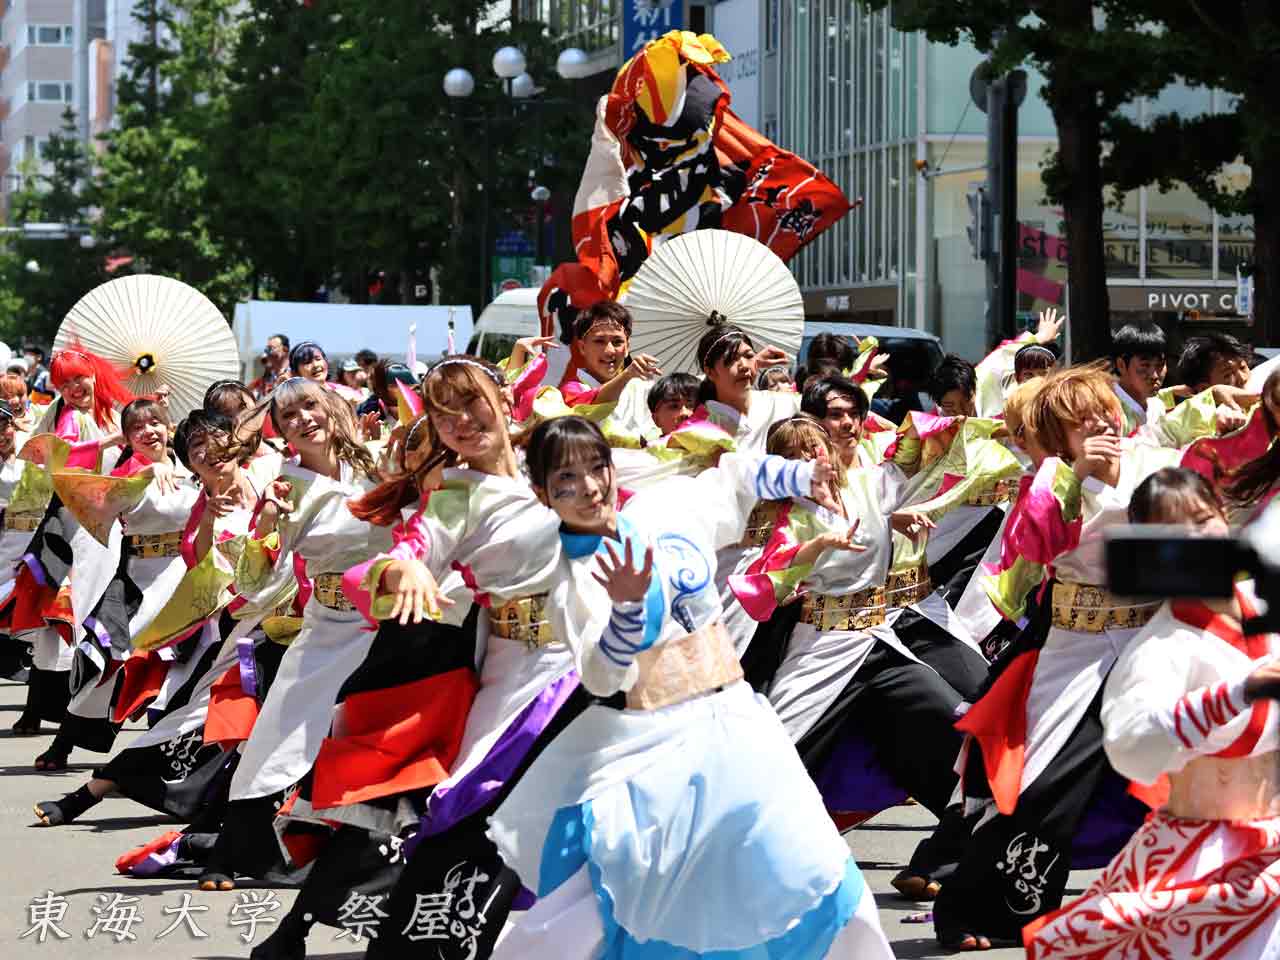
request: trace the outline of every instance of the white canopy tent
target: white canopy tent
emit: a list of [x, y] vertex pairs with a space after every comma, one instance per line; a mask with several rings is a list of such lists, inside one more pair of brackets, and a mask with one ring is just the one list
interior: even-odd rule
[[453, 323], [455, 352], [465, 350], [471, 336], [473, 323], [470, 306], [393, 306], [270, 301], [250, 301], [237, 304], [232, 326], [238, 349], [245, 382], [255, 379], [261, 373], [255, 361], [262, 353], [269, 337], [279, 334], [287, 335], [292, 345], [309, 339], [318, 343], [328, 355], [331, 367], [362, 349], [370, 349], [379, 356], [404, 361], [411, 325], [416, 325], [417, 358], [430, 362], [448, 351], [449, 323]]

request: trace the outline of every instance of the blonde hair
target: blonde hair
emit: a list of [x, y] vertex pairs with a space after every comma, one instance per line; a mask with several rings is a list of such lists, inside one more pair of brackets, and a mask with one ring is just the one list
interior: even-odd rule
[[270, 416], [276, 432], [287, 441], [279, 416], [280, 411], [306, 398], [316, 399], [328, 416], [328, 447], [338, 461], [350, 465], [375, 483], [381, 478], [372, 456], [360, 440], [358, 427], [350, 404], [323, 384], [300, 377], [292, 377], [279, 384], [268, 398], [236, 418], [236, 428], [226, 450], [219, 449], [217, 453], [231, 456], [241, 462], [245, 450], [255, 448], [266, 416]]
[[1121, 422], [1122, 411], [1114, 389], [1115, 380], [1103, 362], [1073, 367], [1052, 373], [1040, 381], [1040, 389], [1027, 405], [1024, 415], [1024, 426], [1036, 436], [1038, 442], [1048, 455], [1070, 459], [1066, 434], [1095, 415]]
[[801, 413], [772, 425], [769, 429], [767, 437], [767, 452], [792, 459], [801, 459], [819, 449], [824, 452], [836, 475], [835, 482], [837, 489], [841, 488], [847, 483], [847, 475], [841, 458], [828, 432], [822, 422], [808, 414]]
[[[458, 454], [442, 441], [431, 418], [432, 413], [458, 414], [474, 399], [481, 398], [487, 403], [500, 423], [505, 423], [501, 387], [504, 378], [497, 367], [485, 361], [470, 357], [450, 357], [438, 363], [427, 372], [418, 388], [424, 402], [424, 412], [409, 425], [402, 440], [393, 451], [393, 460], [397, 466], [397, 473], [387, 478], [376, 488], [349, 503], [349, 508], [355, 517], [377, 525], [388, 526], [399, 520], [401, 510], [419, 498], [418, 479], [438, 469], [456, 466], [459, 462]], [[415, 454], [416, 466], [410, 466], [410, 454]]]
[[1037, 377], [1017, 386], [1004, 400], [1004, 420], [1011, 436], [1016, 439], [1019, 434], [1033, 434], [1027, 422], [1028, 409], [1045, 385], [1045, 378]]

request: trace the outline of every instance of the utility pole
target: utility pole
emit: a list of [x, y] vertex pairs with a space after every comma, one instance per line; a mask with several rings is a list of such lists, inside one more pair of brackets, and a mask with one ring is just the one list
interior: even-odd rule
[[988, 347], [1015, 333], [1017, 306], [1017, 273], [1019, 234], [1017, 214], [1018, 110], [1026, 96], [1027, 80], [1025, 71], [1018, 69], [998, 76], [994, 75], [988, 60], [974, 69], [970, 82], [971, 100], [987, 115], [987, 187], [970, 204], [976, 220], [982, 216], [983, 222], [974, 229], [984, 241], [974, 253], [986, 263], [986, 294], [985, 334]]

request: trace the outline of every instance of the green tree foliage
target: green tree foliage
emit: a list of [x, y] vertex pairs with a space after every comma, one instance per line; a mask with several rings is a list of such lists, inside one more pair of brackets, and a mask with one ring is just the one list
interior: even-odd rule
[[[50, 343], [63, 317], [83, 294], [103, 279], [101, 247], [87, 249], [75, 235], [59, 239], [35, 238], [12, 233], [6, 237], [0, 256], [0, 337], [14, 347], [24, 340]], [[30, 157], [21, 171], [22, 185], [10, 197], [8, 225], [15, 227], [36, 223], [56, 223], [77, 226], [87, 224], [90, 205], [90, 160], [78, 134], [74, 113], [65, 110], [61, 129], [49, 137], [39, 161]]]
[[[578, 148], [559, 158], [577, 176], [588, 143], [590, 114], [537, 109], [511, 102], [494, 76], [489, 62], [495, 49], [510, 42], [524, 49], [531, 72], [552, 98], [565, 92], [554, 72], [555, 52], [538, 24], [485, 26], [494, 4], [445, 0], [384, 0], [374, 6], [359, 0], [317, 0], [305, 9], [292, 0], [251, 0], [230, 74], [227, 124], [207, 142], [221, 175], [217, 209], [220, 228], [287, 299], [311, 299], [318, 287], [338, 285], [355, 302], [367, 299], [372, 278], [386, 275], [379, 300], [404, 303], [435, 267], [441, 274], [444, 300], [480, 304], [481, 225], [486, 201], [496, 223], [510, 210], [527, 212], [530, 170], [536, 170], [545, 144], [560, 145], [570, 139], [566, 124], [573, 123]], [[453, 66], [466, 66], [477, 79], [475, 95], [459, 105], [451, 102], [442, 89], [443, 74]]]
[[95, 196], [101, 212], [96, 231], [115, 252], [133, 259], [122, 271], [150, 272], [178, 277], [208, 295], [228, 315], [248, 292], [249, 268], [245, 259], [214, 230], [212, 181], [219, 175], [205, 146], [213, 133], [226, 126], [228, 90], [227, 65], [239, 30], [235, 18], [236, 0], [184, 0], [180, 3], [140, 0], [133, 15], [149, 27], [147, 41], [131, 46], [125, 74], [118, 79], [119, 103], [117, 125], [104, 136]]
[[[1060, 149], [1043, 176], [1050, 200], [1062, 206], [1070, 267], [1068, 280], [1072, 342], [1076, 358], [1084, 359], [1103, 355], [1109, 346], [1109, 313], [1103, 241], [1104, 190], [1101, 170], [1104, 122], [1123, 104], [1139, 95], [1156, 93], [1162, 84], [1164, 50], [1161, 37], [1146, 28], [1128, 3], [1082, 0], [967, 0], [961, 4], [944, 0], [911, 0], [894, 6], [897, 25], [902, 29], [921, 30], [933, 41], [954, 44], [966, 40], [990, 55], [1000, 69], [1030, 63], [1045, 76], [1043, 95], [1056, 123]], [[863, 0], [869, 7], [884, 8], [889, 0]]]
[[[1166, 189], [1183, 182], [1220, 215], [1253, 215], [1256, 235], [1254, 261], [1257, 302], [1254, 310], [1263, 343], [1280, 341], [1280, 172], [1274, 167], [1280, 148], [1280, 6], [1266, 0], [1225, 0], [1211, 5], [1202, 2], [1166, 3], [1137, 0], [1129, 6], [1159, 37], [1163, 55], [1150, 65], [1161, 85], [1177, 81], [1219, 89], [1235, 97], [1230, 112], [1189, 117], [1169, 113], [1153, 118], [1143, 128], [1120, 114], [1106, 120], [1103, 135], [1113, 146], [1102, 167], [1106, 179], [1119, 193], [1152, 183]], [[1222, 170], [1242, 157], [1250, 166], [1253, 178], [1245, 189], [1236, 189], [1222, 178]]]

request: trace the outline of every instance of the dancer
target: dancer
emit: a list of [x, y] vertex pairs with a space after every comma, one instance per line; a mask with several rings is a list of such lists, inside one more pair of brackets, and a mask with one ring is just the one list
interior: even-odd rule
[[[230, 790], [231, 806], [201, 884], [202, 889], [232, 890], [236, 871], [259, 876], [280, 857], [271, 822], [277, 797], [310, 770], [330, 729], [334, 705], [343, 683], [363, 661], [374, 639], [357, 610], [341, 591], [343, 572], [390, 547], [390, 532], [355, 519], [347, 508], [347, 501], [370, 490], [379, 480], [372, 458], [358, 440], [352, 407], [316, 381], [295, 377], [281, 383], [237, 430], [237, 439], [253, 434], [268, 414], [277, 432], [297, 453], [265, 493], [254, 537], [247, 542], [236, 567], [236, 587], [252, 602], [278, 593], [281, 580], [295, 576], [295, 557], [303, 562], [312, 591], [304, 609], [302, 629], [286, 652], [235, 770]], [[237, 455], [237, 446], [225, 452]]]
[[[69, 619], [69, 591], [63, 591], [73, 556], [96, 553], [101, 549], [52, 495], [49, 472], [53, 464], [27, 464], [6, 511], [6, 529], [27, 531], [33, 534], [22, 556], [30, 558], [19, 571], [12, 593], [0, 610], [0, 631], [19, 641], [31, 641], [33, 662], [29, 673], [27, 705], [13, 728], [18, 735], [36, 735], [43, 719], [63, 725], [70, 697], [69, 676], [73, 648], [49, 621]], [[108, 362], [96, 355], [77, 349], [65, 349], [53, 355], [49, 375], [60, 396], [48, 407], [34, 433], [52, 434], [56, 441], [46, 445], [65, 465], [99, 471], [101, 450], [121, 443], [115, 409], [135, 400]], [[40, 754], [34, 762], [37, 770], [60, 770], [66, 768], [68, 753], [64, 748], [65, 742]], [[80, 725], [76, 736], [86, 741], [99, 736], [114, 736], [104, 717]]]
[[[1170, 600], [1128, 646], [1110, 674], [1102, 697], [1101, 718], [1106, 754], [1117, 771], [1151, 788], [1167, 778], [1168, 796], [1081, 897], [1024, 928], [1023, 935], [1029, 960], [1072, 958], [1119, 960], [1137, 949], [1159, 956], [1251, 960], [1275, 955], [1280, 948], [1280, 742], [1276, 697], [1280, 692], [1280, 639], [1275, 634], [1250, 635], [1243, 624], [1259, 607], [1250, 582], [1244, 582], [1230, 601]], [[1185, 469], [1166, 469], [1149, 476], [1134, 492], [1128, 511], [1132, 523], [1180, 524], [1202, 536], [1225, 536], [1229, 529], [1220, 499], [1201, 476]]]
[[716, 324], [701, 337], [696, 351], [697, 361], [704, 378], [698, 397], [699, 403], [705, 406], [707, 418], [733, 435], [739, 451], [763, 454], [767, 431], [773, 423], [795, 414], [799, 408], [799, 395], [794, 393], [755, 390], [754, 383], [759, 371], [780, 362], [787, 362], [786, 354], [772, 346], [758, 352], [750, 336], [733, 324]]
[[[392, 531], [397, 546], [349, 569], [343, 581], [346, 594], [379, 632], [367, 659], [344, 687], [345, 733], [325, 740], [312, 785], [312, 806], [317, 816], [382, 832], [382, 843], [404, 867], [383, 909], [386, 914], [369, 956], [413, 949], [418, 898], [444, 896], [464, 878], [485, 916], [473, 917], [436, 947], [453, 957], [491, 948], [519, 887], [483, 834], [483, 824], [504, 787], [564, 709], [574, 715], [585, 707], [567, 647], [555, 642], [542, 611], [559, 564], [555, 516], [538, 502], [522, 476], [506, 425], [510, 403], [496, 367], [471, 357], [448, 357], [430, 368], [420, 385], [426, 413], [408, 428], [400, 473], [351, 504], [353, 516]], [[308, 930], [316, 921], [339, 927], [342, 905], [350, 895], [375, 896], [386, 892], [387, 869], [369, 873], [376, 860], [350, 855], [364, 841], [349, 828], [336, 835], [322, 853], [295, 905], [269, 940], [253, 951], [255, 958], [301, 955]], [[374, 701], [371, 720], [405, 729], [414, 718], [430, 751], [419, 750], [404, 773], [367, 782], [353, 779], [370, 766], [359, 756], [360, 735], [372, 733], [353, 706], [358, 696]], [[423, 616], [464, 615], [473, 596], [488, 608], [480, 636], [485, 654], [478, 693], [475, 680], [476, 632], [447, 634]], [[379, 663], [386, 674], [421, 682], [375, 691], [361, 677], [375, 678]], [[374, 795], [384, 812], [380, 822], [340, 795], [344, 788], [352, 797]], [[332, 752], [324, 791], [330, 798], [321, 805], [315, 798], [327, 750]], [[404, 820], [431, 793], [425, 814]], [[355, 770], [335, 771], [334, 759]], [[389, 746], [373, 738], [380, 755]]]
[[[943, 946], [972, 948], [1001, 940], [1015, 942], [1024, 923], [1057, 907], [1073, 862], [1106, 862], [1146, 815], [1144, 805], [1125, 792], [1127, 783], [1110, 769], [1103, 754], [1098, 710], [1102, 682], [1126, 645], [1155, 613], [1156, 605], [1112, 596], [1105, 588], [1102, 545], [1106, 528], [1125, 521], [1130, 496], [1139, 483], [1157, 469], [1176, 464], [1181, 452], [1122, 438], [1122, 412], [1111, 377], [1096, 367], [1066, 369], [1046, 377], [1027, 411], [1027, 425], [1048, 456], [1014, 508], [1005, 530], [1000, 573], [983, 579], [989, 596], [1008, 620], [1019, 621], [1052, 568], [1050, 615], [1038, 630], [1025, 631], [985, 694], [956, 726], [970, 734], [964, 788], [968, 810], [977, 823], [955, 877], [944, 885], [935, 908], [936, 933]], [[1085, 823], [1091, 824], [1089, 850], [1075, 841]]]
[[[208, 555], [216, 545], [247, 536], [260, 491], [241, 463], [215, 455], [215, 447], [229, 443], [234, 424], [224, 415], [196, 410], [178, 426], [173, 445], [180, 461], [195, 474], [203, 489], [193, 503], [174, 515], [184, 525], [175, 544], [185, 579], [200, 577], [202, 590], [183, 590], [183, 584], [161, 583], [171, 565], [132, 559], [124, 573], [156, 608], [146, 617], [136, 615], [129, 625], [132, 640], [145, 646], [124, 663], [124, 681], [116, 696], [115, 715], [119, 720], [133, 713], [151, 698], [156, 715], [152, 727], [95, 772], [87, 784], [59, 800], [36, 804], [37, 815], [45, 827], [71, 823], [106, 795], [116, 793], [184, 820], [191, 820], [215, 790], [217, 778], [229, 776], [230, 750], [235, 744], [219, 736], [207, 741], [204, 735], [212, 687], [241, 658], [236, 638], [231, 636], [234, 620], [220, 616], [229, 596], [211, 609], [197, 609], [192, 602], [195, 597], [219, 596], [218, 584], [230, 584], [228, 561], [220, 561], [227, 574], [218, 578]], [[169, 645], [156, 648], [145, 634], [156, 632], [156, 625], [177, 635]], [[143, 514], [136, 508], [127, 517], [131, 522]], [[173, 609], [185, 602], [186, 610]], [[174, 500], [187, 504], [186, 496]]]
[[[530, 474], [540, 497], [560, 515], [567, 568], [550, 601], [554, 622], [571, 644], [585, 685], [602, 698], [625, 692], [625, 710], [599, 704], [588, 709], [545, 750], [495, 814], [489, 830], [505, 860], [543, 898], [519, 919], [494, 957], [622, 957], [645, 947], [684, 955], [890, 957], [872, 898], [772, 711], [747, 686], [720, 620], [720, 603], [712, 579], [716, 549], [737, 539], [757, 498], [821, 491], [833, 475], [830, 466], [728, 455], [698, 478], [676, 478], [636, 494], [619, 514], [609, 445], [597, 427], [579, 418], [563, 418], [540, 426], [530, 441]], [[690, 508], [673, 515], [673, 500]]]

